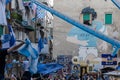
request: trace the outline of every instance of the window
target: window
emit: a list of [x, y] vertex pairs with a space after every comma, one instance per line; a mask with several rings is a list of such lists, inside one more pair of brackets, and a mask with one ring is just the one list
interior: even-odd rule
[[83, 21], [91, 20], [90, 19], [90, 14], [83, 14]]
[[17, 40], [25, 40], [27, 36], [26, 33], [22, 32], [24, 31], [17, 30], [13, 30], [15, 31], [15, 35]]
[[83, 14], [83, 23], [87, 25], [91, 25], [90, 22], [90, 14]]
[[89, 71], [92, 71], [92, 66], [89, 66]]
[[0, 37], [3, 33], [3, 26], [0, 25]]
[[112, 14], [105, 14], [105, 24], [112, 24]]

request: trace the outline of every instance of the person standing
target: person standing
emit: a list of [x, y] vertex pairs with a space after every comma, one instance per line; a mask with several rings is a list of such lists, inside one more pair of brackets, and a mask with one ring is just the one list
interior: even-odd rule
[[117, 64], [116, 70], [120, 70], [120, 62], [118, 62], [118, 66]]
[[22, 61], [23, 68], [24, 70], [22, 71], [29, 71], [30, 64], [29, 63], [29, 59], [25, 59], [27, 60]]
[[0, 39], [0, 80], [4, 80], [4, 72], [5, 66], [6, 62], [5, 64], [6, 55], [7, 55], [11, 52], [18, 49], [20, 47], [25, 43], [23, 41], [17, 45], [14, 46], [7, 49], [3, 49], [2, 46], [2, 41]]

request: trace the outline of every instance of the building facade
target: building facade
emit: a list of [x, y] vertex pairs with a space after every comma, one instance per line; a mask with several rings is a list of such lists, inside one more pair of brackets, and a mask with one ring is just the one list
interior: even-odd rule
[[[90, 14], [91, 15], [87, 14], [85, 16], [82, 12], [85, 8], [89, 8], [94, 9], [95, 13], [96, 11], [96, 16], [95, 20], [101, 22], [106, 28], [106, 33], [103, 33], [108, 36], [117, 39], [118, 41], [120, 36], [119, 34], [120, 30], [119, 25], [120, 25], [119, 21], [120, 15], [120, 10], [110, 1], [112, 0], [76, 0], [78, 1], [68, 0], [70, 1], [63, 0], [57, 1], [59, 0], [55, 0], [54, 3], [55, 3], [54, 8], [56, 10], [57, 10], [62, 13], [80, 22], [80, 23], [84, 23], [85, 18], [86, 19], [90, 20], [90, 24], [92, 21], [92, 15]], [[62, 20], [57, 17], [55, 17], [54, 22], [54, 47], [53, 52], [55, 57], [56, 56], [60, 54], [70, 54], [76, 56], [79, 54], [79, 46], [77, 43], [77, 45], [66, 40], [67, 39], [67, 35], [70, 30], [74, 26]], [[107, 53], [111, 53], [112, 51], [112, 46], [108, 43], [107, 43], [102, 40], [98, 39], [97, 42], [97, 44], [98, 54]], [[60, 6], [61, 5], [63, 6]]]

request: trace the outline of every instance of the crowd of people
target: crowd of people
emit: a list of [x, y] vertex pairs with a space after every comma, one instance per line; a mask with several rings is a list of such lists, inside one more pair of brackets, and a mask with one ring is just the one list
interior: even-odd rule
[[2, 46], [2, 41], [0, 39], [0, 80], [4, 80], [4, 76], [5, 70], [4, 72], [6, 63], [5, 59], [6, 61], [6, 55], [7, 55], [13, 51], [16, 50], [24, 44], [26, 42], [23, 42], [19, 43], [19, 44], [7, 49], [3, 49]]
[[94, 77], [96, 76], [86, 75], [86, 74], [83, 76], [81, 77], [83, 78], [79, 77], [78, 77], [73, 74], [66, 75], [65, 77], [61, 77], [58, 73], [55, 77], [54, 75], [54, 78], [51, 78], [50, 75], [48, 75], [42, 76], [42, 75], [38, 73], [34, 74], [32, 74], [28, 71], [25, 71], [21, 78], [22, 79], [15, 77], [17, 76], [13, 75], [9, 78], [5, 78], [5, 80], [116, 80], [111, 78], [112, 77], [104, 76], [98, 76]]
[[[5, 62], [6, 62], [6, 55], [9, 55], [9, 53], [17, 49], [22, 46], [25, 42], [23, 42], [19, 43], [19, 44], [12, 47], [8, 49], [3, 49], [1, 48], [0, 51], [0, 80], [113, 80], [108, 76], [103, 76], [102, 73], [98, 72], [97, 73], [93, 75], [88, 73], [83, 73], [85, 74], [80, 75], [80, 72], [78, 76], [76, 73], [68, 73], [63, 75], [65, 76], [61, 76], [56, 72], [55, 71], [56, 75], [55, 76], [51, 78], [51, 74], [43, 75], [42, 75], [39, 73], [32, 74], [29, 70], [29, 63], [28, 59], [27, 59], [23, 61], [19, 61], [21, 62], [13, 60], [12, 62], [20, 63], [24, 66], [21, 68], [25, 68], [22, 70], [23, 72], [21, 76], [21, 77], [16, 76], [14, 73], [9, 74], [10, 71], [11, 73], [11, 70], [12, 66], [11, 68], [12, 63], [10, 61], [9, 65], [7, 62], [7, 66]], [[7, 73], [3, 70], [5, 70], [5, 68], [8, 70], [6, 70], [8, 74], [10, 76], [8, 77], [4, 76], [5, 73]], [[0, 48], [2, 43], [0, 40]]]

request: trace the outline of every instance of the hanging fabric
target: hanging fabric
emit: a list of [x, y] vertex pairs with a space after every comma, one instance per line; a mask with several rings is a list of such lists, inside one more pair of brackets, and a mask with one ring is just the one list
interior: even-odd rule
[[12, 0], [11, 5], [11, 9], [16, 9], [16, 1], [14, 0]]
[[18, 0], [19, 9], [21, 10], [25, 9], [23, 3], [23, 1], [22, 0]]
[[5, 6], [6, 2], [5, 0], [0, 0], [0, 25], [7, 25], [7, 22], [5, 12], [5, 8], [6, 4]]

